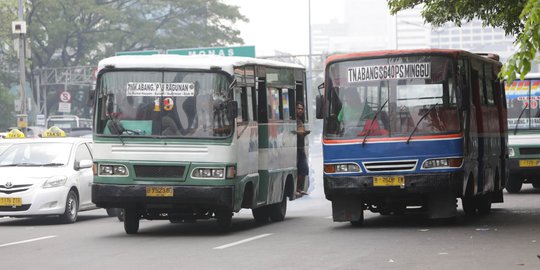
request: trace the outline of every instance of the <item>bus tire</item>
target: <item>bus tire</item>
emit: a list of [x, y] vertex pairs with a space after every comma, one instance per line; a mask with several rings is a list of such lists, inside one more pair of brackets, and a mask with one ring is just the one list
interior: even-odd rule
[[467, 196], [462, 198], [462, 205], [465, 215], [469, 216], [473, 216], [476, 214], [477, 206], [477, 201], [475, 197], [471, 196]]
[[490, 213], [491, 212], [492, 200], [492, 193], [491, 192], [477, 196], [477, 205], [478, 213], [481, 215], [486, 215]]
[[507, 184], [506, 185], [506, 190], [510, 193], [519, 193], [522, 187], [523, 181], [522, 179], [515, 176], [511, 176], [508, 180]]
[[232, 212], [223, 210], [218, 210], [220, 211], [216, 211], [215, 216], [216, 214], [216, 223], [219, 231], [224, 232], [225, 232], [229, 231], [232, 225]]
[[362, 227], [364, 224], [364, 217], [363, 210], [359, 211], [360, 215], [357, 219], [353, 220], [350, 221], [351, 226], [354, 227]]
[[269, 206], [269, 216], [271, 220], [271, 221], [276, 222], [284, 221], [287, 209], [287, 198], [284, 194], [281, 203], [273, 204]]
[[254, 218], [257, 223], [259, 223], [263, 224], [268, 222], [269, 220], [268, 208], [266, 206], [260, 207], [251, 210]]
[[124, 228], [126, 233], [129, 234], [135, 234], [138, 232], [140, 219], [140, 215], [138, 209], [134, 208], [127, 208], [123, 210], [124, 214]]

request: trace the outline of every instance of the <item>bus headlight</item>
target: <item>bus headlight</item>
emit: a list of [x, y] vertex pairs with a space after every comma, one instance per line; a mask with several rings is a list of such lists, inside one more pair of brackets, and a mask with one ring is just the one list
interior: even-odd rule
[[346, 163], [342, 164], [325, 164], [324, 167], [324, 172], [327, 173], [356, 173], [361, 172], [361, 170], [358, 164], [352, 163]]
[[422, 167], [423, 169], [442, 168], [457, 168], [461, 167], [463, 160], [463, 158], [442, 158], [438, 159], [428, 159], [423, 162]]
[[128, 171], [126, 166], [122, 165], [104, 165], [100, 164], [99, 166], [98, 164], [98, 176], [126, 176], [128, 175]]
[[203, 178], [220, 179], [224, 179], [225, 173], [225, 169], [223, 168], [195, 168], [192, 172], [192, 178]]
[[515, 152], [513, 148], [512, 147], [508, 147], [508, 155], [509, 157], [513, 157], [515, 156]]

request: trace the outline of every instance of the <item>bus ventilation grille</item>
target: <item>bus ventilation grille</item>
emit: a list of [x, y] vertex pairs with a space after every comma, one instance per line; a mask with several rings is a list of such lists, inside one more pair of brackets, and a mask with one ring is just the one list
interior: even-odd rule
[[184, 176], [185, 166], [159, 166], [139, 165], [135, 165], [134, 168], [136, 177], [155, 178], [183, 178]]
[[389, 161], [367, 162], [363, 162], [364, 168], [369, 172], [374, 172], [397, 171], [411, 171], [415, 169], [418, 161], [416, 160], [403, 160], [399, 161]]
[[540, 148], [532, 147], [522, 147], [524, 148], [519, 148], [519, 153], [523, 155], [535, 155], [540, 154]]

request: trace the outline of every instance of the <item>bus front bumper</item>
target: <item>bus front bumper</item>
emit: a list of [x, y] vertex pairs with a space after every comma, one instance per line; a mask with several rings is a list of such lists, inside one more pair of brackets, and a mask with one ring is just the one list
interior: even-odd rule
[[152, 208], [173, 209], [177, 208], [226, 209], [230, 210], [233, 209], [233, 200], [234, 186], [171, 186], [173, 190], [172, 196], [168, 197], [149, 197], [146, 193], [146, 188], [153, 185], [123, 185], [101, 184], [92, 184], [92, 200], [98, 207], [109, 208], [126, 208], [134, 206], [146, 208]]
[[373, 175], [367, 176], [324, 176], [324, 187], [326, 198], [331, 200], [345, 196], [361, 197], [363, 200], [376, 199], [382, 199], [386, 197], [415, 197], [433, 194], [450, 193], [458, 198], [463, 188], [463, 171], [456, 172], [423, 174], [421, 175], [405, 175], [405, 184], [403, 187], [397, 186], [386, 186], [382, 187], [373, 185]]

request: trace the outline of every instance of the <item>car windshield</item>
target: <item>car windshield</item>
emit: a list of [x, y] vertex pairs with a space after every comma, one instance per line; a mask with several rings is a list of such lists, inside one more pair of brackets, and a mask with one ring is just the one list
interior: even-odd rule
[[56, 166], [64, 165], [68, 163], [71, 151], [72, 144], [68, 143], [44, 142], [39, 143], [21, 143], [13, 144], [0, 154], [0, 166]]
[[540, 79], [526, 79], [522, 81], [517, 80], [510, 84], [505, 84], [505, 91], [507, 100], [508, 116], [508, 127], [510, 131], [517, 130], [540, 129], [540, 110], [539, 106], [540, 98]]
[[229, 119], [227, 111], [227, 104], [232, 98], [232, 93], [228, 87], [228, 78], [221, 73], [199, 72], [124, 71], [112, 71], [104, 74], [101, 78], [98, 91], [99, 95], [96, 133], [104, 135], [144, 136], [186, 137], [197, 138], [208, 138], [225, 137], [231, 135], [233, 119]]
[[334, 63], [329, 66], [329, 77], [326, 95], [328, 107], [328, 120], [325, 124], [325, 137], [331, 139], [340, 139], [369, 137], [397, 137], [408, 136], [412, 133], [416, 135], [427, 135], [454, 132], [460, 129], [458, 119], [457, 100], [451, 59], [446, 57], [424, 56], [408, 56], [381, 59], [348, 61]]

